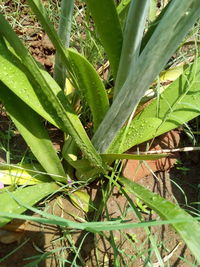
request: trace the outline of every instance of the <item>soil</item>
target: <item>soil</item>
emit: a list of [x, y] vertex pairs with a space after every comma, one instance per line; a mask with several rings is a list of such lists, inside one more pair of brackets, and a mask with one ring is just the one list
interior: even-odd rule
[[[80, 247], [82, 262], [79, 260], [75, 261], [78, 266], [97, 266], [97, 257], [99, 261], [99, 266], [114, 266], [113, 257], [114, 259], [113, 250], [110, 246], [111, 242], [107, 242], [111, 239], [110, 233], [106, 233], [105, 236], [94, 235], [81, 231], [73, 231], [50, 225], [43, 225], [31, 222], [25, 222], [14, 221], [13, 224], [5, 229], [0, 229], [0, 267], [24, 266], [37, 258], [28, 259], [42, 254], [49, 256], [37, 264], [29, 266], [44, 266], [51, 267], [59, 266], [59, 260], [63, 258], [65, 262], [64, 266], [71, 266], [70, 262], [74, 260], [75, 256], [71, 249], [68, 248], [72, 246], [67, 240], [70, 231], [73, 240], [72, 242], [77, 248]], [[176, 166], [172, 168], [156, 169], [156, 174], [146, 176], [147, 173], [140, 174], [140, 178], [139, 183], [169, 200], [174, 202], [178, 201], [179, 205], [185, 207], [185, 198], [188, 204], [198, 201], [199, 194], [198, 190], [200, 171], [199, 152], [192, 152], [186, 155], [181, 153], [180, 157], [184, 167], [189, 168], [188, 172], [184, 169], [178, 170]], [[163, 259], [168, 256], [168, 266], [181, 267], [186, 267], [193, 263], [194, 259], [190, 252], [170, 226], [163, 226], [161, 227], [152, 227], [151, 229], [158, 244], [160, 244], [160, 252]], [[143, 228], [134, 228], [122, 232], [116, 231], [113, 233], [116, 242], [119, 248], [123, 253], [122, 266], [144, 266], [144, 262], [140, 254], [141, 251], [148, 250], [152, 245], [146, 241], [147, 235]], [[51, 73], [53, 67], [54, 53], [55, 51], [47, 36], [40, 30], [35, 32], [27, 27], [23, 32], [16, 26], [16, 31], [19, 35], [26, 36], [30, 36], [26, 42], [33, 56]], [[74, 206], [71, 203], [67, 198], [59, 197], [48, 202], [48, 212], [70, 220], [79, 221], [79, 218], [85, 218], [92, 221], [93, 215], [92, 213], [85, 214]], [[137, 220], [133, 214], [128, 208], [127, 200], [116, 189], [107, 203], [108, 213], [111, 220], [122, 218], [122, 212], [124, 217], [136, 223]], [[7, 140], [3, 140], [0, 134], [0, 143], [5, 144], [9, 141], [14, 160], [11, 158], [12, 163], [16, 163], [24, 154], [31, 158], [31, 154], [28, 150], [26, 145], [19, 134], [13, 129], [13, 135]], [[12, 125], [8, 120], [2, 108], [0, 119], [0, 131], [6, 133]], [[96, 202], [102, 197], [99, 192], [100, 184], [94, 183], [89, 190], [92, 197]], [[56, 132], [54, 128], [50, 128], [51, 136], [57, 151], [60, 147], [60, 133]], [[6, 155], [4, 151], [0, 149], [0, 162], [6, 162]], [[156, 214], [144, 214], [146, 220], [156, 218]], [[25, 20], [26, 25], [35, 25], [35, 20]], [[7, 7], [12, 9], [12, 1], [6, 1]], [[175, 184], [175, 183], [181, 187], [185, 193], [185, 196]], [[159, 266], [155, 257], [154, 262], [155, 266]], [[195, 204], [190, 204], [191, 207], [196, 208]], [[130, 196], [133, 201], [135, 196]], [[57, 249], [55, 253], [50, 252]], [[41, 207], [45, 203], [40, 203]], [[65, 238], [61, 238], [64, 234]], [[5, 256], [5, 260], [1, 261]]]
[[[179, 153], [177, 151], [176, 153], [168, 154], [168, 156], [167, 157], [156, 160], [148, 160], [148, 162], [142, 162], [138, 160], [128, 160], [124, 161], [123, 171], [123, 175], [128, 178], [134, 181], [136, 181], [144, 177], [149, 175], [153, 172], [162, 171], [166, 171], [172, 168], [176, 162], [179, 157]], [[147, 146], [149, 152], [156, 152], [160, 153], [165, 149], [171, 149], [175, 148], [180, 147], [180, 132], [177, 130], [172, 130], [157, 137], [153, 140], [148, 141], [150, 142], [145, 142], [128, 150], [127, 153], [131, 154], [136, 152], [139, 153], [146, 150]]]

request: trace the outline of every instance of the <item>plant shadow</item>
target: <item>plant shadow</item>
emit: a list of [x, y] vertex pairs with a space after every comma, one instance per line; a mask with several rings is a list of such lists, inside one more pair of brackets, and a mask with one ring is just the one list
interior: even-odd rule
[[[52, 243], [51, 241], [58, 237], [58, 231], [57, 227], [48, 225], [43, 226], [37, 223], [33, 222], [14, 220], [3, 228], [0, 229], [0, 265], [8, 267], [9, 266], [25, 266], [31, 264], [31, 266], [38, 266], [42, 267], [51, 266], [56, 266], [56, 260], [54, 256], [51, 252], [50, 247], [53, 249]], [[4, 239], [2, 238], [4, 233]]]

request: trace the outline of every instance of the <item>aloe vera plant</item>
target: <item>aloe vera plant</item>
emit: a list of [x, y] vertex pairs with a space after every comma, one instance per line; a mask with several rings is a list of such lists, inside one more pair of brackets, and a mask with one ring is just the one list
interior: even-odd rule
[[[44, 187], [38, 185], [28, 186], [38, 182], [29, 166], [28, 180], [22, 172], [22, 181], [17, 176], [18, 183], [28, 185], [11, 193], [0, 194], [0, 208], [1, 212], [23, 213], [25, 207], [19, 209], [14, 200], [16, 196], [27, 205], [33, 205], [42, 198], [56, 190], [58, 186], [65, 186], [70, 190], [68, 183], [76, 178], [83, 180], [91, 181], [108, 173], [112, 168], [112, 163], [117, 159], [139, 159], [144, 160], [160, 158], [164, 155], [132, 155], [122, 154], [134, 145], [139, 144], [170, 130], [198, 116], [200, 112], [199, 104], [200, 96], [200, 64], [198, 58], [184, 70], [181, 76], [168, 87], [160, 96], [160, 100], [153, 99], [150, 105], [144, 109], [132, 119], [135, 110], [152, 83], [162, 70], [183, 39], [200, 16], [200, 6], [198, 0], [171, 0], [151, 25], [147, 26], [147, 19], [149, 15], [150, 0], [143, 1], [141, 6], [141, 0], [123, 1], [116, 7], [114, 0], [85, 0], [87, 7], [93, 19], [97, 33], [110, 63], [110, 72], [114, 80], [113, 98], [109, 102], [109, 96], [102, 80], [97, 71], [85, 57], [69, 47], [69, 40], [74, 0], [68, 0], [66, 6], [62, 0], [62, 13], [66, 18], [60, 20], [60, 29], [66, 29], [64, 38], [60, 39], [61, 33], [57, 33], [52, 25], [40, 0], [27, 0], [30, 6], [48, 35], [56, 50], [55, 80], [33, 59], [2, 14], [0, 16], [0, 98], [4, 105], [7, 112], [32, 151], [43, 170], [41, 175], [47, 175], [49, 180], [44, 182]], [[156, 206], [154, 200], [150, 198], [151, 193], [122, 178], [118, 181], [159, 213], [163, 219], [172, 219], [178, 217], [194, 220], [181, 209], [157, 198], [160, 202], [160, 207]], [[199, 262], [200, 245], [197, 241], [200, 234], [200, 228], [197, 222], [193, 222], [193, 233], [187, 223], [172, 224], [183, 238]], [[51, 142], [43, 123], [44, 119], [64, 132], [64, 145], [62, 153], [65, 163], [58, 156]], [[79, 118], [80, 114], [76, 112], [73, 100], [77, 98], [77, 93], [79, 98], [84, 97], [91, 112], [92, 120], [91, 139], [87, 134], [84, 127]], [[4, 183], [10, 184], [14, 180], [17, 166], [3, 167]], [[71, 96], [64, 90], [66, 77], [74, 89]], [[8, 222], [9, 218], [1, 217], [0, 222], [1, 226]], [[170, 206], [171, 211], [170, 215], [165, 212], [165, 205]], [[27, 193], [35, 195], [34, 199], [26, 199]], [[188, 233], [193, 235], [194, 242], [188, 240]], [[10, 206], [5, 204], [10, 198]], [[39, 193], [36, 188], [41, 188]]]

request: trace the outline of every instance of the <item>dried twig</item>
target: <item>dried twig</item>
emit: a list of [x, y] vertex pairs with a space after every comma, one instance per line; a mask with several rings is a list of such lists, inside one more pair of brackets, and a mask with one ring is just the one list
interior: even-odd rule
[[199, 151], [200, 149], [200, 147], [184, 147], [182, 148], [165, 149], [156, 150], [146, 151], [140, 151], [132, 153], [134, 154], [139, 154], [137, 155], [143, 154], [141, 155], [156, 154], [162, 154], [169, 153], [182, 152], [195, 151]]

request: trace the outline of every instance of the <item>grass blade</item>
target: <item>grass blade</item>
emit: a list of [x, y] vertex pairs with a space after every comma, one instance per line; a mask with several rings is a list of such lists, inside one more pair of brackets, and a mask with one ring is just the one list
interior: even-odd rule
[[181, 219], [184, 221], [177, 223], [173, 223], [172, 225], [182, 238], [190, 249], [193, 254], [196, 258], [199, 264], [200, 262], [200, 253], [199, 255], [200, 247], [200, 225], [195, 219], [182, 209], [176, 205], [170, 202], [140, 185], [124, 177], [120, 177], [118, 181], [123, 185], [128, 192], [133, 193], [137, 197], [143, 201], [159, 215], [162, 219], [167, 220], [172, 220]]
[[148, 221], [136, 223], [130, 223], [126, 221], [120, 220], [98, 222], [90, 222], [80, 223], [73, 221], [67, 220], [58, 216], [53, 215], [42, 211], [35, 208], [31, 207], [27, 204], [26, 204], [21, 201], [17, 197], [13, 196], [20, 205], [44, 217], [45, 218], [33, 217], [35, 216], [20, 215], [16, 213], [2, 212], [0, 210], [0, 216], [3, 217], [12, 218], [16, 218], [24, 220], [37, 221], [35, 222], [57, 225], [64, 227], [68, 227], [68, 228], [84, 230], [91, 232], [96, 233], [103, 231], [121, 230], [126, 229], [155, 226], [169, 224], [179, 223], [183, 223], [187, 222], [188, 223], [199, 220], [200, 218], [199, 217], [195, 218], [194, 218], [190, 216], [184, 217], [168, 220], [152, 221]]
[[139, 155], [133, 154], [100, 154], [103, 160], [110, 163], [111, 161], [111, 163], [116, 160], [128, 159], [131, 160], [156, 160], [158, 159], [167, 157], [169, 155], [164, 154], [144, 155], [137, 154]]
[[[59, 187], [54, 183], [42, 183], [44, 184], [40, 184], [23, 188], [19, 188], [15, 191], [11, 193], [7, 192], [1, 193], [0, 198], [0, 208], [1, 212], [10, 213], [20, 214], [26, 211], [26, 207], [22, 206], [20, 206], [18, 202], [13, 198], [15, 198], [19, 199], [22, 202], [26, 204], [31, 206], [35, 204], [39, 201], [43, 199], [43, 198], [56, 191]], [[8, 223], [11, 219], [3, 217], [0, 217], [0, 227], [1, 227]]]

